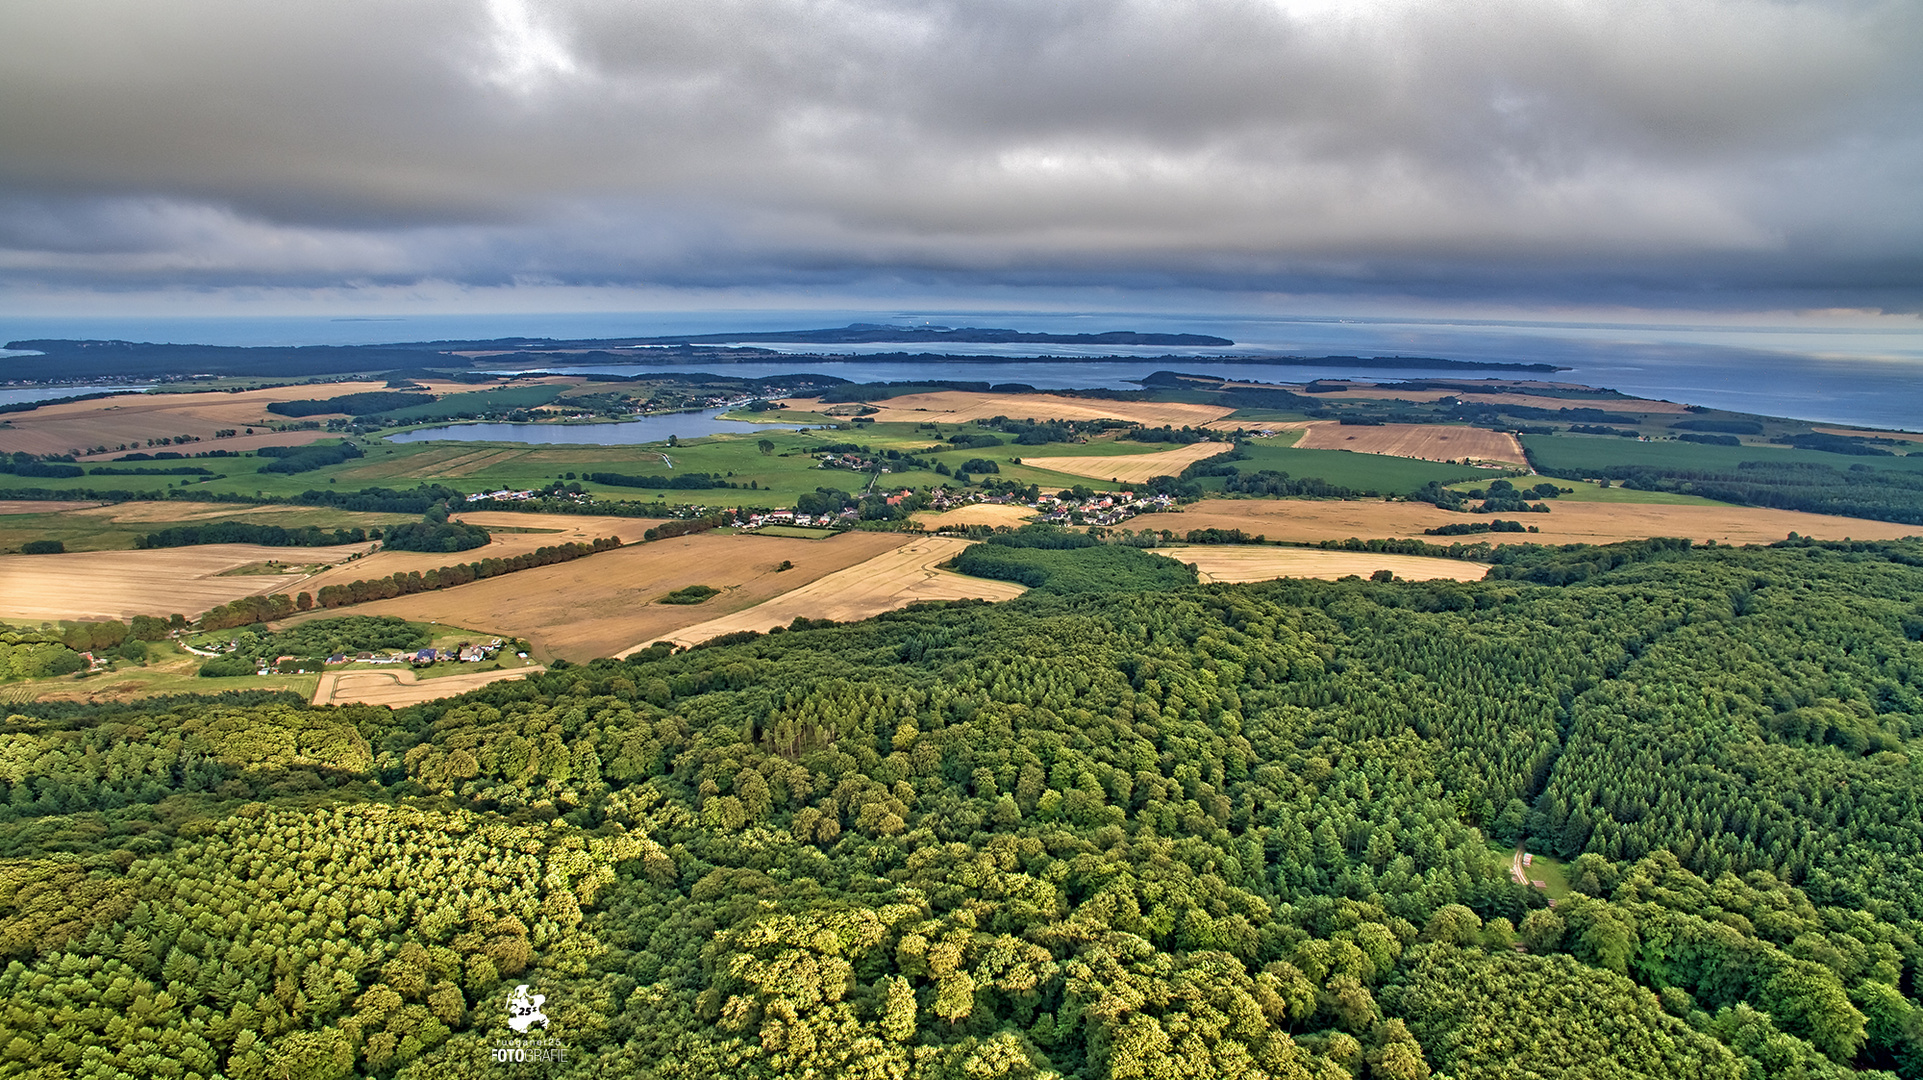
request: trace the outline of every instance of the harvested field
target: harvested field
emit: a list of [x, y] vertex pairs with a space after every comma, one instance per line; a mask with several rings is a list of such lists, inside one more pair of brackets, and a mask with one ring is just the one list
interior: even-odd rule
[[[254, 515], [312, 512], [314, 507], [283, 505], [220, 505], [211, 507], [178, 501], [141, 501], [93, 506], [75, 512], [86, 516], [99, 517], [118, 523], [168, 523]], [[394, 516], [400, 520], [416, 520], [412, 517]]]
[[1527, 461], [1515, 437], [1507, 433], [1463, 426], [1419, 424], [1346, 425], [1330, 422], [1318, 422], [1307, 426], [1295, 446], [1301, 449], [1344, 450], [1434, 461], [1452, 461], [1467, 458], [1473, 461], [1492, 461], [1527, 467]]
[[1814, 426], [1812, 430], [1819, 433], [1848, 437], [1883, 438], [1911, 444], [1923, 443], [1923, 434], [1888, 430], [1854, 428], [1835, 426]]
[[142, 551], [85, 552], [55, 555], [0, 557], [0, 618], [43, 620], [125, 618], [134, 615], [195, 614], [246, 595], [280, 592], [307, 587], [301, 574], [222, 576], [224, 571], [276, 559], [334, 563], [366, 549], [364, 545], [295, 549], [235, 544]]
[[1332, 580], [1353, 574], [1366, 577], [1383, 568], [1406, 580], [1481, 580], [1488, 570], [1488, 565], [1455, 559], [1401, 555], [1324, 551], [1282, 547], [1229, 545], [1201, 545], [1150, 551], [1182, 562], [1196, 564], [1202, 582], [1242, 583], [1287, 577]]
[[83, 510], [97, 507], [101, 505], [93, 502], [75, 501], [0, 500], [0, 515], [48, 514]]
[[594, 537], [617, 536], [625, 542], [639, 541], [647, 528], [663, 522], [659, 519], [490, 512], [454, 515], [455, 519], [489, 527], [514, 527], [554, 531], [522, 533], [496, 532], [488, 545], [466, 551], [447, 553], [391, 551], [382, 550], [325, 572], [302, 585], [303, 590], [317, 592], [322, 587], [395, 574], [429, 570], [457, 563], [467, 563], [522, 554], [543, 547], [591, 541]]
[[693, 645], [727, 633], [751, 630], [764, 632], [775, 626], [786, 626], [799, 616], [840, 621], [859, 620], [925, 600], [986, 599], [1000, 601], [1022, 594], [1026, 589], [1011, 583], [974, 578], [936, 568], [973, 542], [954, 538], [926, 537], [825, 577], [751, 608], [639, 641], [618, 656], [637, 651], [657, 640], [669, 640], [681, 645]]
[[923, 511], [913, 515], [913, 519], [932, 531], [948, 526], [984, 525], [1017, 527], [1026, 523], [1036, 512], [1025, 505], [976, 504], [939, 512]]
[[[115, 446], [191, 434], [201, 439], [183, 453], [216, 448], [237, 451], [252, 450], [264, 445], [294, 445], [336, 436], [321, 430], [272, 432], [271, 425], [291, 420], [265, 411], [269, 402], [334, 397], [352, 393], [383, 390], [383, 380], [276, 387], [232, 393], [220, 392], [164, 394], [135, 393], [102, 399], [49, 406], [8, 416], [12, 426], [0, 429], [0, 451], [57, 454], [99, 445]], [[215, 440], [216, 429], [251, 427], [257, 434]], [[431, 392], [442, 394], [473, 389], [459, 383], [428, 383]], [[119, 451], [87, 459], [102, 461]]]
[[1479, 542], [1605, 543], [1665, 536], [1738, 544], [1775, 542], [1793, 532], [1821, 539], [1887, 539], [1923, 533], [1923, 527], [1761, 508], [1727, 506], [1555, 501], [1549, 514], [1500, 515], [1541, 529], [1539, 534], [1486, 534], [1456, 537], [1427, 537], [1423, 529], [1489, 517], [1446, 512], [1424, 503], [1407, 502], [1244, 499], [1206, 499], [1178, 513], [1144, 515], [1127, 522], [1133, 528], [1169, 529], [1179, 534], [1197, 528], [1237, 528], [1275, 540], [1314, 542], [1328, 540], [1412, 537], [1440, 544]]
[[1143, 454], [1103, 456], [1024, 457], [1020, 461], [1026, 466], [1106, 481], [1112, 480], [1127, 484], [1143, 483], [1157, 476], [1177, 476], [1193, 462], [1228, 452], [1233, 447], [1223, 442], [1201, 442], [1166, 450]]
[[[871, 416], [878, 422], [929, 422], [956, 423], [994, 417], [1076, 420], [1111, 418], [1151, 425], [1198, 426], [1223, 417], [1232, 410], [1210, 405], [1073, 398], [1049, 394], [996, 394], [961, 391], [945, 391], [933, 393], [908, 395], [871, 403], [880, 410]], [[788, 408], [814, 409], [818, 403], [811, 399], [785, 403]]]
[[[395, 615], [418, 621], [434, 621], [527, 639], [539, 656], [582, 660], [611, 655], [636, 643], [649, 644], [681, 626], [752, 606], [909, 542], [905, 534], [848, 532], [827, 541], [711, 533], [640, 544], [560, 564], [523, 571], [450, 589], [355, 605], [328, 614]], [[722, 588], [723, 594], [693, 607], [655, 604], [662, 595], [691, 584]], [[788, 572], [774, 570], [784, 560], [795, 564]]]
[[413, 671], [405, 669], [326, 672], [321, 675], [312, 701], [313, 705], [346, 704], [368, 704], [397, 708], [461, 694], [499, 681], [522, 678], [544, 671], [546, 667], [537, 666], [507, 670], [465, 673], [424, 680], [418, 679]]

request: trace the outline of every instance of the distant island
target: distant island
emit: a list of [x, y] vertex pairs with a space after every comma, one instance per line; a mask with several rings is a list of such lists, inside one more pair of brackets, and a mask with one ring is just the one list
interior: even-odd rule
[[[1218, 349], [1236, 342], [1207, 335], [1113, 331], [1091, 334], [1044, 334], [992, 328], [894, 327], [860, 323], [840, 328], [636, 338], [573, 339], [513, 338], [435, 341], [343, 346], [226, 346], [98, 340], [44, 339], [10, 341], [4, 348], [28, 354], [8, 358], [10, 377], [29, 382], [128, 379], [177, 379], [198, 376], [287, 378], [357, 374], [418, 375], [429, 370], [463, 371], [512, 363], [590, 365], [635, 363], [639, 359], [705, 363], [846, 361], [845, 355], [792, 353], [730, 343], [741, 342], [821, 344], [1048, 344]], [[1079, 363], [1183, 362], [1201, 358], [1267, 366], [1338, 366], [1363, 370], [1489, 371], [1549, 373], [1568, 369], [1554, 365], [1393, 356], [1301, 356], [1277, 354], [1226, 355], [1207, 352], [1158, 356], [1110, 355], [1061, 357]], [[866, 362], [967, 363], [1009, 362], [1008, 356], [906, 350], [860, 356]]]

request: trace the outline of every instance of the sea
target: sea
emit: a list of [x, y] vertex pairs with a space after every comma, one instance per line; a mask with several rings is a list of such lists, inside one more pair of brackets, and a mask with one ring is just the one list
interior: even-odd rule
[[[809, 310], [451, 315], [375, 317], [100, 318], [0, 316], [0, 342], [38, 338], [87, 338], [226, 345], [364, 344], [505, 337], [601, 338], [740, 332], [735, 342], [787, 353], [833, 353], [833, 358], [717, 365], [712, 370], [755, 376], [811, 371], [859, 381], [930, 379], [1023, 383], [1043, 389], [1126, 386], [1154, 370], [1169, 369], [1269, 382], [1348, 377], [1382, 379], [1434, 376], [1556, 379], [1616, 389], [1628, 394], [1752, 413], [1885, 428], [1923, 429], [1923, 330], [1850, 328], [1825, 325], [1739, 325], [1285, 315], [1268, 316], [1177, 313]], [[1112, 330], [1211, 334], [1236, 341], [1231, 347], [1192, 349], [956, 344], [941, 348], [975, 357], [966, 363], [930, 364], [867, 359], [877, 353], [926, 350], [927, 345], [802, 345], [756, 341], [755, 332], [841, 326], [853, 323], [959, 327], [1003, 327], [1035, 332], [1092, 333]], [[1335, 362], [1299, 368], [1249, 363], [1247, 357], [1261, 353], [1309, 356], [1407, 356], [1474, 362], [1547, 363], [1568, 369], [1551, 375], [1414, 368], [1385, 370]], [[87, 387], [5, 387], [5, 352], [0, 349], [0, 404], [87, 392]], [[680, 369], [688, 365], [641, 356], [631, 365], [544, 368], [540, 370], [636, 373]], [[1134, 361], [1091, 363], [1089, 355], [1123, 355]]]

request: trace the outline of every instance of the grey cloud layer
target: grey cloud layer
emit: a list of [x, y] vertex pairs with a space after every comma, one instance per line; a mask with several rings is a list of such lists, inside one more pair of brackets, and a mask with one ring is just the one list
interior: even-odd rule
[[313, 284], [359, 281], [774, 282], [925, 274], [960, 280], [1166, 281], [1238, 287], [1510, 290], [1775, 291], [1906, 306], [1923, 287], [1923, 8], [1914, 2], [1768, 3], [1730, 0], [1218, 3], [826, 0], [264, 4], [199, 0], [13, 0], [0, 14], [0, 274], [16, 282]]

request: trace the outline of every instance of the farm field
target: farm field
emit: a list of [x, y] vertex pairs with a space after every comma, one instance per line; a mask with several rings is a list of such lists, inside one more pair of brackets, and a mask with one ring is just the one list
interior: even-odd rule
[[522, 678], [547, 670], [537, 665], [497, 671], [468, 671], [422, 680], [410, 669], [330, 671], [308, 678], [318, 680], [312, 698], [313, 705], [365, 704], [397, 708], [465, 693], [496, 682]]
[[786, 626], [797, 617], [850, 621], [868, 618], [918, 601], [967, 599], [1006, 600], [1027, 591], [1012, 583], [973, 578], [937, 568], [972, 542], [955, 538], [925, 537], [851, 567], [839, 571], [756, 606], [636, 642], [620, 656], [645, 648], [655, 640], [669, 640], [680, 645], [694, 645], [721, 635], [748, 630], [763, 632], [775, 626]]
[[[1502, 474], [1498, 471], [1394, 456], [1349, 451], [1300, 449], [1277, 438], [1254, 440], [1243, 449], [1247, 459], [1233, 463], [1244, 475], [1263, 470], [1283, 472], [1294, 478], [1317, 478], [1359, 491], [1372, 491], [1387, 495], [1408, 493], [1433, 481], [1446, 484], [1472, 480], [1484, 480]], [[1209, 477], [1201, 482], [1206, 487], [1220, 491], [1222, 480]]]
[[913, 515], [913, 519], [932, 531], [947, 526], [977, 525], [1019, 527], [1035, 515], [1035, 511], [1024, 505], [976, 504], [939, 512], [925, 511]]
[[[301, 584], [301, 590], [318, 593], [321, 587], [400, 573], [423, 572], [444, 566], [512, 556], [555, 545], [587, 542], [596, 537], [616, 536], [628, 543], [639, 541], [647, 528], [662, 523], [662, 519], [484, 512], [454, 515], [454, 519], [488, 527], [521, 528], [543, 531], [493, 533], [488, 545], [459, 552], [376, 551], [350, 563], [340, 564]], [[284, 552], [329, 549], [275, 549]]]
[[1604, 543], [1663, 536], [1736, 544], [1775, 542], [1794, 532], [1819, 539], [1889, 539], [1923, 533], [1918, 526], [1770, 509], [1716, 504], [1692, 505], [1554, 501], [1551, 513], [1498, 515], [1540, 528], [1540, 534], [1486, 534], [1456, 537], [1424, 537], [1425, 528], [1462, 522], [1491, 520], [1488, 516], [1451, 513], [1424, 503], [1326, 500], [1207, 499], [1174, 513], [1143, 515], [1127, 523], [1134, 528], [1168, 529], [1180, 534], [1199, 528], [1236, 528], [1274, 540], [1309, 542], [1362, 538], [1413, 537], [1440, 544], [1481, 542]]
[[1448, 579], [1466, 581], [1481, 580], [1489, 566], [1464, 560], [1416, 556], [1316, 550], [1254, 545], [1195, 545], [1186, 547], [1149, 549], [1154, 553], [1196, 566], [1202, 582], [1239, 583], [1269, 580], [1286, 577], [1332, 580], [1351, 575], [1366, 577], [1383, 568], [1406, 580]]
[[[870, 415], [876, 422], [955, 423], [998, 416], [1068, 420], [1121, 419], [1148, 425], [1199, 426], [1227, 415], [1231, 410], [1220, 406], [1171, 402], [1119, 401], [1040, 394], [999, 394], [964, 391], [944, 391], [909, 395], [869, 403], [880, 411]], [[797, 399], [786, 404], [791, 408], [819, 411], [815, 399]]]
[[[848, 532], [827, 541], [711, 533], [639, 544], [560, 564], [523, 571], [454, 588], [356, 605], [329, 614], [395, 615], [415, 621], [448, 623], [528, 640], [538, 658], [585, 660], [610, 655], [637, 643], [649, 644], [679, 627], [752, 606], [912, 541], [900, 533]], [[696, 606], [677, 606], [655, 603], [661, 596], [692, 584], [722, 588], [722, 594]], [[774, 570], [784, 560], [795, 564], [789, 571]]]
[[1228, 452], [1233, 447], [1221, 442], [1201, 442], [1155, 452], [1109, 456], [1066, 455], [1062, 456], [1022, 456], [1023, 465], [1055, 472], [1124, 484], [1141, 484], [1157, 476], [1178, 475], [1193, 462]]
[[[331, 397], [384, 389], [382, 380], [280, 386], [239, 392], [133, 393], [103, 399], [54, 405], [8, 415], [9, 425], [0, 428], [0, 452], [25, 452], [39, 455], [62, 454], [103, 444], [110, 447], [184, 435], [196, 436], [203, 441], [190, 444], [184, 452], [218, 449], [245, 451], [265, 445], [293, 445], [330, 437], [324, 430], [273, 432], [272, 425], [288, 423], [291, 419], [266, 412], [266, 405], [272, 402]], [[470, 389], [460, 383], [426, 382], [430, 393], [452, 393]], [[216, 429], [254, 427], [256, 434], [215, 439]], [[104, 460], [117, 452], [85, 460]]]
[[1645, 442], [1602, 436], [1524, 436], [1520, 438], [1539, 468], [1577, 471], [1598, 470], [1612, 466], [1644, 466], [1681, 469], [1728, 470], [1746, 461], [1826, 465], [1843, 472], [1852, 465], [1867, 464], [1873, 468], [1923, 471], [1923, 454], [1886, 457], [1862, 457], [1764, 444], [1733, 446], [1717, 446], [1671, 440]]
[[[0, 505], [0, 551], [16, 551], [23, 542], [38, 539], [61, 540], [69, 551], [133, 550], [138, 537], [176, 525], [229, 520], [296, 528], [312, 526], [328, 529], [383, 526], [419, 520], [410, 515], [352, 512], [301, 506], [233, 506], [176, 501], [97, 504], [19, 501]], [[285, 548], [289, 558], [299, 559], [302, 548]], [[21, 512], [8, 512], [5, 507], [19, 507]]]
[[1472, 460], [1502, 462], [1520, 467], [1528, 467], [1522, 449], [1512, 434], [1465, 426], [1429, 424], [1344, 425], [1333, 422], [1319, 422], [1307, 426], [1295, 446], [1301, 449], [1344, 450], [1434, 461]]
[[164, 616], [175, 613], [193, 615], [243, 596], [305, 588], [309, 579], [299, 575], [254, 574], [223, 577], [226, 571], [275, 560], [337, 563], [365, 550], [368, 545], [296, 549], [235, 544], [227, 544], [141, 551], [83, 552], [56, 555], [0, 556], [0, 619], [48, 621], [130, 617], [136, 614]]
[[318, 676], [312, 673], [203, 679], [197, 673], [204, 659], [185, 652], [170, 642], [149, 643], [149, 659], [145, 666], [121, 662], [114, 670], [18, 681], [0, 684], [0, 702], [19, 701], [123, 701], [170, 694], [203, 694], [243, 690], [288, 690], [307, 697], [312, 695]]

